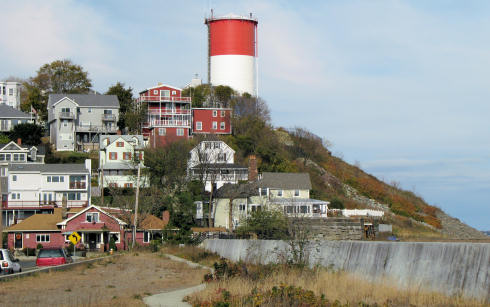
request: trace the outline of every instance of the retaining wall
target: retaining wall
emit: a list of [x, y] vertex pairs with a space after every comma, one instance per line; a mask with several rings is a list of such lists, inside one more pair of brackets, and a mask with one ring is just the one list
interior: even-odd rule
[[[310, 264], [314, 265], [318, 264], [324, 266], [356, 273], [370, 280], [375, 280], [381, 278], [389, 278], [403, 287], [413, 286], [422, 289], [429, 289], [455, 295], [461, 294], [490, 301], [490, 243], [450, 243], [428, 242], [377, 242], [355, 241], [320, 241], [311, 245]], [[263, 240], [231, 240], [209, 239], [203, 242], [203, 247], [233, 261], [243, 260], [248, 262], [267, 263], [280, 261], [281, 257], [288, 251], [288, 245], [285, 241]]]

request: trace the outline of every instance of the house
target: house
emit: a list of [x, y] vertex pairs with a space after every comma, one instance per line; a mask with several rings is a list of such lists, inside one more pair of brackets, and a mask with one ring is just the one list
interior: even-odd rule
[[63, 198], [66, 197], [69, 208], [76, 207], [87, 207], [90, 203], [91, 160], [87, 159], [84, 164], [53, 164], [15, 163], [9, 164], [8, 169], [7, 186], [5, 190], [8, 194], [4, 196], [3, 206], [4, 214], [4, 224], [8, 226], [19, 222], [36, 213], [51, 213], [56, 208], [61, 207]]
[[308, 173], [277, 173], [263, 172], [257, 181], [236, 185], [227, 184], [218, 189], [213, 208], [214, 225], [217, 227], [223, 227], [230, 228], [229, 211], [231, 201], [232, 205], [232, 227], [238, 226], [251, 212], [259, 210], [265, 207], [280, 210], [288, 217], [322, 218], [326, 218], [329, 202], [320, 200], [310, 199], [311, 180]]
[[143, 108], [147, 109], [147, 120], [143, 126], [143, 135], [148, 139], [150, 147], [154, 148], [164, 146], [169, 143], [179, 139], [185, 139], [189, 138], [191, 131], [192, 114], [191, 113], [191, 97], [182, 97], [182, 89], [168, 85], [159, 83], [157, 86], [151, 87], [141, 91], [137, 103]]
[[45, 146], [43, 145], [37, 146], [23, 145], [21, 139], [17, 139], [17, 143], [12, 141], [8, 143], [2, 144], [0, 142], [0, 176], [7, 176], [8, 172], [8, 163], [44, 163], [45, 151]]
[[85, 151], [93, 149], [98, 149], [99, 141], [100, 134], [116, 134], [118, 129], [117, 124], [119, 117], [119, 103], [116, 95], [85, 94], [50, 94], [48, 101], [48, 119], [50, 140], [55, 146], [57, 151]]
[[[15, 109], [20, 110], [20, 93], [22, 85], [20, 82], [8, 81], [0, 81], [0, 105], [4, 105], [9, 106]], [[0, 111], [0, 114], [3, 114], [3, 111]]]
[[9, 131], [18, 124], [25, 123], [33, 123], [34, 121], [33, 117], [29, 114], [21, 111], [9, 105], [0, 103], [0, 132], [7, 132]]
[[[131, 188], [136, 186], [136, 179], [138, 163], [143, 166], [145, 142], [142, 135], [100, 135], [99, 154], [99, 185], [106, 187], [122, 187]], [[148, 181], [146, 176], [142, 176], [140, 180], [140, 186], [144, 187], [148, 186]]]
[[188, 176], [194, 180], [202, 180], [205, 184], [205, 189], [209, 191], [218, 189], [226, 183], [231, 183], [235, 184], [248, 179], [248, 168], [234, 163], [234, 159], [235, 151], [223, 141], [215, 140], [210, 140], [208, 141], [202, 141], [190, 151], [188, 163]]
[[[81, 235], [81, 243], [89, 250], [105, 251], [109, 250], [109, 244], [112, 238], [118, 250], [125, 250], [130, 246], [132, 235], [130, 221], [124, 221], [125, 217], [131, 216], [130, 212], [126, 210], [113, 208], [105, 208], [91, 205], [85, 208], [55, 208], [50, 214], [35, 214], [18, 224], [11, 226], [4, 231], [8, 233], [8, 249], [35, 248], [40, 243], [45, 247], [64, 247], [69, 245], [69, 235], [75, 232]], [[166, 224], [163, 220], [151, 215], [145, 215], [139, 219], [140, 221], [136, 237], [136, 243], [142, 245], [149, 244], [151, 238], [157, 238]]]
[[232, 130], [231, 124], [232, 108], [208, 107], [210, 108], [192, 108], [192, 115], [193, 120], [192, 127], [192, 134], [231, 134]]

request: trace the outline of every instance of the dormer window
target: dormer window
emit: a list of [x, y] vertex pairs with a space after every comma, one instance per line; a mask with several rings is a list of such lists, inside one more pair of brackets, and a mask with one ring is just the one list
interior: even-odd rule
[[283, 190], [278, 190], [277, 195], [278, 197], [282, 197], [283, 195]]
[[259, 193], [260, 191], [260, 196], [267, 196], [267, 188], [260, 188]]
[[86, 222], [92, 223], [96, 223], [99, 222], [99, 213], [97, 212], [88, 212], [90, 213], [86, 213]]
[[301, 196], [300, 195], [300, 191], [299, 190], [295, 190], [294, 192], [294, 196], [297, 197]]

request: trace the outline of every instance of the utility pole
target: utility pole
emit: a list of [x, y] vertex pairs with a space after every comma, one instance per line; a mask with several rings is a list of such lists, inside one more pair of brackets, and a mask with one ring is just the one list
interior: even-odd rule
[[133, 232], [132, 245], [132, 249], [134, 248], [136, 239], [137, 218], [138, 212], [139, 191], [140, 181], [140, 177], [141, 163], [138, 163], [137, 182], [136, 187], [135, 211], [133, 225]]
[[101, 207], [105, 206], [104, 205], [104, 167], [104, 163], [102, 163], [101, 166], [101, 175], [100, 173], [101, 181], [100, 179], [101, 183], [100, 189], [101, 193]]

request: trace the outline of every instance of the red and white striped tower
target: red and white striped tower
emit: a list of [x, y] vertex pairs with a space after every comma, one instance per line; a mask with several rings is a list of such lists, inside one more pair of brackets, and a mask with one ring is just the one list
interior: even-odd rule
[[252, 17], [252, 13], [247, 17], [230, 14], [225, 16], [217, 17], [212, 16], [205, 19], [205, 23], [208, 27], [208, 81], [213, 85], [227, 85], [241, 93], [246, 92], [257, 97], [257, 19]]

